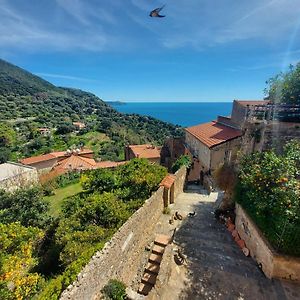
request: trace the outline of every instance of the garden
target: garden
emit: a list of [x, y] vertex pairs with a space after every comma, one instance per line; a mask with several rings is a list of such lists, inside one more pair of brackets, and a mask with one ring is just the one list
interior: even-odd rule
[[240, 203], [260, 229], [272, 246], [280, 253], [295, 256], [300, 256], [300, 143], [296, 141], [292, 141], [285, 146], [284, 153], [280, 154], [270, 151], [252, 154], [244, 157], [240, 163], [240, 169], [235, 194], [235, 200]]
[[[36, 187], [26, 190], [19, 190], [12, 194], [0, 191], [0, 299], [58, 299], [63, 290], [76, 279], [77, 275], [96, 251], [101, 250], [104, 245], [134, 212], [141, 207], [146, 199], [158, 188], [159, 184], [168, 172], [165, 168], [151, 163], [144, 159], [135, 159], [113, 170], [105, 169], [92, 170], [83, 174], [80, 179], [82, 191], [63, 200], [54, 216], [51, 213], [49, 202], [45, 200], [42, 187]], [[67, 178], [59, 178], [60, 189], [68, 187]]]

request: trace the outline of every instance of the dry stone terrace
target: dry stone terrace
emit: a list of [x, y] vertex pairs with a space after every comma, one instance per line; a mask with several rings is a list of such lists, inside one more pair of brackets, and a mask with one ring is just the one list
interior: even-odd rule
[[[175, 221], [173, 225], [169, 224], [170, 215], [163, 215], [158, 223], [156, 228], [158, 233], [171, 234], [177, 226], [174, 243], [169, 245], [169, 250], [164, 255], [157, 283], [146, 299], [174, 300], [179, 299], [228, 299], [283, 300], [293, 300], [300, 299], [300, 285], [296, 283], [267, 279], [253, 260], [249, 257], [245, 257], [239, 247], [234, 243], [230, 233], [214, 216], [215, 202], [217, 195], [213, 192], [209, 197], [205, 192], [194, 186], [189, 186], [185, 193], [180, 194], [175, 200], [175, 204], [171, 205], [171, 213], [180, 212], [184, 217], [184, 221]], [[178, 267], [174, 261], [174, 255], [179, 247], [186, 256], [187, 263]], [[196, 211], [196, 216], [188, 218], [188, 213]]]

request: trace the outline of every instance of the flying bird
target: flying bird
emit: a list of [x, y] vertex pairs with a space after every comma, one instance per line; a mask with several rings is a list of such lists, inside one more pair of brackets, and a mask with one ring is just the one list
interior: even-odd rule
[[149, 16], [152, 17], [157, 17], [161, 18], [166, 16], [165, 15], [161, 15], [159, 14], [161, 10], [166, 6], [164, 4], [162, 7], [154, 9], [155, 10], [152, 10]]

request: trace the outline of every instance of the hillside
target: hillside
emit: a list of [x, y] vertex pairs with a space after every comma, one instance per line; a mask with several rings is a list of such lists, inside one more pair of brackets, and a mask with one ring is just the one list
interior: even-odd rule
[[[0, 59], [0, 117], [1, 123], [9, 123], [17, 133], [17, 139], [16, 144], [10, 144], [13, 158], [32, 155], [55, 150], [61, 150], [76, 144], [87, 144], [88, 140], [85, 135], [89, 132], [89, 140], [93, 131], [99, 137], [99, 132], [103, 134], [103, 140], [98, 140], [92, 145], [97, 152], [96, 156], [107, 159], [122, 159], [122, 149], [125, 143], [148, 143], [161, 144], [167, 136], [178, 136], [183, 132], [177, 127], [150, 117], [141, 116], [134, 114], [130, 115], [119, 113], [109, 105], [93, 94], [76, 89], [57, 87], [46, 81], [22, 69]], [[54, 134], [50, 137], [41, 137], [38, 133], [38, 127], [49, 127]], [[76, 121], [85, 122], [86, 128], [75, 135], [72, 123]], [[8, 145], [0, 145], [3, 147]]]

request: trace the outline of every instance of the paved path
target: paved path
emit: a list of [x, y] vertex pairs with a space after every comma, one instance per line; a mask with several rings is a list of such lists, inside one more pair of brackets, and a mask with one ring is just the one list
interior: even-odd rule
[[[176, 199], [175, 204], [171, 206], [172, 212], [178, 211], [183, 215], [187, 215], [189, 212], [196, 211], [196, 217], [186, 217], [182, 222], [171, 225], [177, 228], [174, 242], [182, 249], [188, 260], [187, 266], [178, 267], [173, 261], [169, 264], [174, 264], [173, 271], [169, 280], [168, 287], [168, 295], [164, 292], [160, 299], [176, 300], [177, 299], [236, 299], [240, 300], [245, 299], [262, 300], [293, 300], [300, 299], [300, 286], [286, 282], [275, 280], [270, 280], [266, 278], [251, 258], [244, 256], [242, 252], [233, 241], [231, 236], [224, 226], [216, 220], [213, 213], [216, 196], [214, 193], [209, 196], [203, 194], [199, 191], [194, 189], [182, 194]], [[161, 232], [163, 232], [163, 227], [168, 231], [172, 229], [170, 225], [161, 227]], [[168, 223], [162, 221], [161, 224]]]

